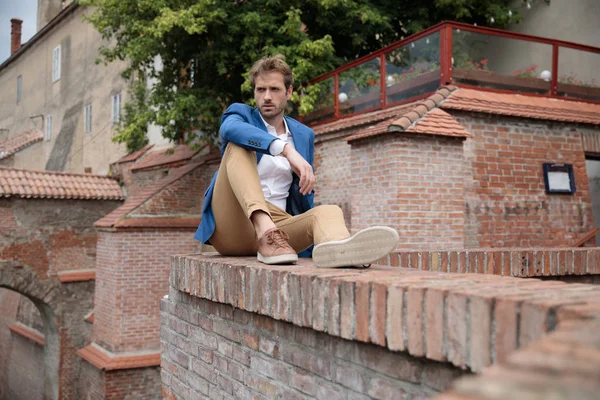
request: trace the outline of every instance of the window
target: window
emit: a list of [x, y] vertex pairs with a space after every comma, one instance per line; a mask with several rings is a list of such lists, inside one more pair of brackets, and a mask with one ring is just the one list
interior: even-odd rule
[[121, 94], [119, 93], [112, 96], [112, 122], [117, 124], [120, 120], [121, 104]]
[[84, 134], [87, 135], [91, 135], [92, 131], [92, 105], [90, 104], [86, 106], [85, 105], [84, 114]]
[[52, 82], [55, 82], [59, 80], [61, 75], [61, 47], [59, 44], [53, 51], [52, 73]]
[[21, 101], [22, 97], [22, 76], [18, 76], [17, 81], [17, 103]]
[[52, 133], [52, 117], [51, 115], [47, 115], [46, 117], [45, 134], [45, 140], [48, 141], [51, 139]]

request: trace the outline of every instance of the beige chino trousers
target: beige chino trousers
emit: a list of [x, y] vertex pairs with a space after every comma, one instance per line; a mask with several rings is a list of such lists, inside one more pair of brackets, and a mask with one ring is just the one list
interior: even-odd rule
[[301, 252], [314, 244], [316, 245], [327, 241], [344, 239], [350, 236], [345, 224], [342, 211], [338, 206], [326, 205], [318, 206], [302, 214], [293, 216], [276, 206], [265, 201], [260, 182], [255, 153], [233, 144], [229, 142], [223, 156], [214, 189], [212, 201], [212, 206], [216, 225], [214, 234], [210, 238], [211, 245], [220, 253], [227, 256], [240, 256], [257, 255], [257, 239], [250, 217], [253, 212], [260, 210], [270, 215], [276, 226], [284, 231], [289, 237], [289, 243], [296, 252]]

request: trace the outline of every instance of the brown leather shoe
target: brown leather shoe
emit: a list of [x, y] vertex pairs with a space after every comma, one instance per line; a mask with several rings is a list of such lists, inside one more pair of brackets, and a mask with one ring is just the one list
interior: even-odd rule
[[258, 241], [257, 245], [258, 249], [257, 257], [259, 261], [268, 264], [294, 264], [298, 261], [298, 256], [292, 247], [288, 244], [289, 237], [285, 232], [278, 228], [272, 228], [266, 232]]

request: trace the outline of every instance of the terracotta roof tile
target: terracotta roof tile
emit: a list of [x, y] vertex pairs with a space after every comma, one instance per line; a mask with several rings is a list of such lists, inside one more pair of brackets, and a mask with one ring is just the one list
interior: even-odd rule
[[153, 144], [149, 144], [138, 150], [123, 157], [117, 161], [116, 160], [116, 164], [135, 161], [143, 155], [148, 151], [154, 146]]
[[537, 119], [570, 122], [575, 122], [600, 125], [600, 105], [570, 100], [563, 100], [517, 94], [496, 93], [471, 89], [460, 89], [452, 94], [441, 106], [445, 109], [469, 111], [513, 116]]
[[51, 171], [39, 171], [0, 167], [0, 197], [41, 198], [71, 199], [106, 200], [123, 200], [124, 196], [121, 188], [115, 180], [109, 177], [89, 174], [80, 174]]
[[[428, 98], [422, 101], [411, 103], [411, 108], [402, 110], [405, 112], [396, 114], [395, 118], [389, 119], [368, 128], [361, 132], [347, 138], [348, 142], [384, 134], [391, 131], [396, 131], [420, 133], [426, 133], [436, 135], [465, 137], [470, 135], [463, 127], [448, 114], [436, 109], [447, 97], [458, 89], [454, 86], [446, 86], [441, 88]], [[437, 111], [431, 117], [427, 117], [433, 112], [431, 110]], [[416, 125], [413, 129], [409, 130], [412, 125]], [[421, 123], [425, 124], [421, 127], [417, 128]]]
[[190, 159], [206, 147], [205, 145], [193, 151], [188, 145], [177, 145], [174, 147], [168, 148], [154, 149], [146, 153], [131, 169], [133, 171], [139, 170], [185, 161]]
[[320, 135], [332, 133], [365, 125], [371, 125], [398, 115], [400, 115], [413, 108], [419, 102], [413, 102], [401, 105], [382, 110], [375, 111], [347, 118], [316, 126], [312, 128], [316, 135]]
[[210, 154], [203, 157], [202, 161], [185, 165], [174, 170], [166, 177], [149, 186], [145, 187], [136, 194], [128, 199], [123, 205], [94, 223], [95, 227], [112, 227], [117, 225], [120, 220], [124, 218], [130, 213], [147, 201], [163, 189], [192, 171], [198, 167], [207, 163], [220, 156], [217, 154]]
[[16, 136], [7, 139], [7, 140], [0, 142], [0, 160], [14, 154], [19, 151], [39, 141], [43, 140], [43, 134], [40, 130], [32, 129], [24, 132]]
[[[436, 108], [427, 113], [425, 117], [419, 120], [414, 124], [407, 128], [404, 132], [418, 133], [434, 135], [466, 138], [472, 135], [459, 123], [450, 115], [444, 111]], [[397, 125], [391, 124], [389, 130], [392, 131], [397, 130]]]

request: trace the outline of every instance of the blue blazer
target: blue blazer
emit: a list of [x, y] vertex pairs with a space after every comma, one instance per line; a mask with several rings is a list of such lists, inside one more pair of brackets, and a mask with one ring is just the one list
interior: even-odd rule
[[[264, 154], [269, 154], [269, 146], [276, 138], [268, 132], [258, 110], [247, 105], [238, 103], [233, 103], [222, 116], [220, 131], [222, 142], [222, 156], [229, 142], [257, 153], [257, 164]], [[285, 120], [292, 135], [293, 142], [296, 150], [314, 168], [314, 133], [311, 129], [297, 121], [286, 116]], [[217, 170], [205, 194], [205, 199], [202, 212], [202, 220], [193, 238], [210, 245], [210, 238], [214, 232], [216, 223], [212, 209], [212, 196], [218, 172]], [[299, 191], [298, 177], [293, 173], [293, 180], [287, 201], [286, 210], [290, 215], [296, 215], [305, 212], [314, 207], [314, 192], [304, 196]], [[310, 256], [310, 253], [302, 252], [301, 256]]]

